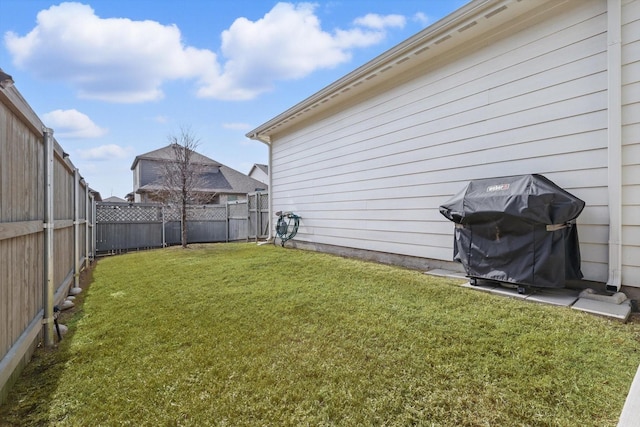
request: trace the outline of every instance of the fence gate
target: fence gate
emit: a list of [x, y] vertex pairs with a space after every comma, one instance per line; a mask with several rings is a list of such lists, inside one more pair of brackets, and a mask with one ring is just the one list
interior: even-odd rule
[[268, 237], [269, 225], [269, 216], [268, 193], [257, 192], [248, 194], [247, 200], [248, 204], [249, 223], [248, 232], [248, 239], [258, 240]]
[[247, 200], [242, 200], [240, 201], [233, 201], [227, 202], [227, 231], [228, 229], [227, 241], [231, 241], [246, 240], [248, 237], [248, 209], [247, 211], [248, 204]]

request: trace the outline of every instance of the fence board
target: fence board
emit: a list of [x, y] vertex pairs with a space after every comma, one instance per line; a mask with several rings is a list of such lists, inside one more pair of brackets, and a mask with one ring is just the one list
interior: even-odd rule
[[[45, 263], [47, 256], [44, 243], [45, 193], [45, 147], [44, 126], [15, 87], [0, 89], [0, 404], [5, 399], [11, 384], [30, 357], [35, 346], [42, 337], [42, 323], [45, 305], [44, 297], [46, 284]], [[75, 273], [74, 220], [74, 177], [75, 167], [63, 154], [62, 148], [53, 140], [55, 155], [53, 163], [54, 180], [52, 184], [54, 213], [54, 290], [57, 303], [66, 296]], [[88, 244], [80, 245], [79, 257], [86, 259], [94, 253], [92, 238]], [[80, 199], [88, 200], [90, 189], [84, 181], [79, 191]], [[84, 211], [89, 210], [86, 201], [81, 206]]]
[[0, 240], [23, 236], [25, 235], [39, 232], [43, 230], [43, 222], [38, 220], [34, 221], [23, 221], [7, 223], [0, 223]]

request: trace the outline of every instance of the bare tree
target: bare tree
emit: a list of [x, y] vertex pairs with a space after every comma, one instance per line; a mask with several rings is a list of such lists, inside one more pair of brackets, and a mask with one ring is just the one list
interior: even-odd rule
[[206, 169], [204, 165], [195, 161], [195, 151], [199, 144], [199, 140], [188, 127], [181, 127], [179, 135], [172, 135], [168, 137], [172, 153], [171, 157], [159, 165], [160, 185], [162, 189], [157, 195], [160, 199], [177, 207], [180, 212], [181, 224], [181, 243], [183, 248], [187, 248], [187, 207], [191, 204], [203, 202], [204, 176]]

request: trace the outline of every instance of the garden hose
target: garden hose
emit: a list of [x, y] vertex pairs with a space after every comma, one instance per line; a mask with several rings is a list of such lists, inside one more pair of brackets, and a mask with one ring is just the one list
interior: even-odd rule
[[281, 246], [284, 247], [285, 243], [290, 240], [296, 235], [299, 225], [300, 216], [296, 215], [291, 212], [277, 212], [276, 215], [278, 215], [278, 219], [276, 227], [276, 232], [277, 236], [281, 239]]
[[60, 341], [62, 340], [62, 336], [60, 331], [60, 327], [58, 321], [58, 314], [60, 310], [58, 305], [55, 305], [54, 308], [54, 317], [53, 315], [55, 329], [58, 337], [59, 342]]

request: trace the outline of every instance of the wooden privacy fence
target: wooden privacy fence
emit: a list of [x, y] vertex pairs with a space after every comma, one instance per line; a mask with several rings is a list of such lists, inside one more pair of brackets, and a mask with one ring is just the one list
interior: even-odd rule
[[[180, 211], [173, 207], [159, 204], [143, 203], [122, 203], [98, 202], [96, 206], [96, 254], [109, 254], [181, 244], [181, 218]], [[192, 243], [226, 242], [253, 239], [257, 240], [268, 236], [268, 193], [249, 193], [246, 200], [232, 201], [218, 205], [199, 205], [189, 206], [187, 212], [187, 242]]]
[[42, 337], [49, 346], [54, 344], [53, 307], [66, 298], [72, 285], [78, 288], [80, 271], [87, 266], [94, 255], [93, 233], [94, 194], [53, 137], [53, 131], [45, 127], [20, 94], [15, 87], [0, 88], [0, 403], [5, 399], [9, 389]]

